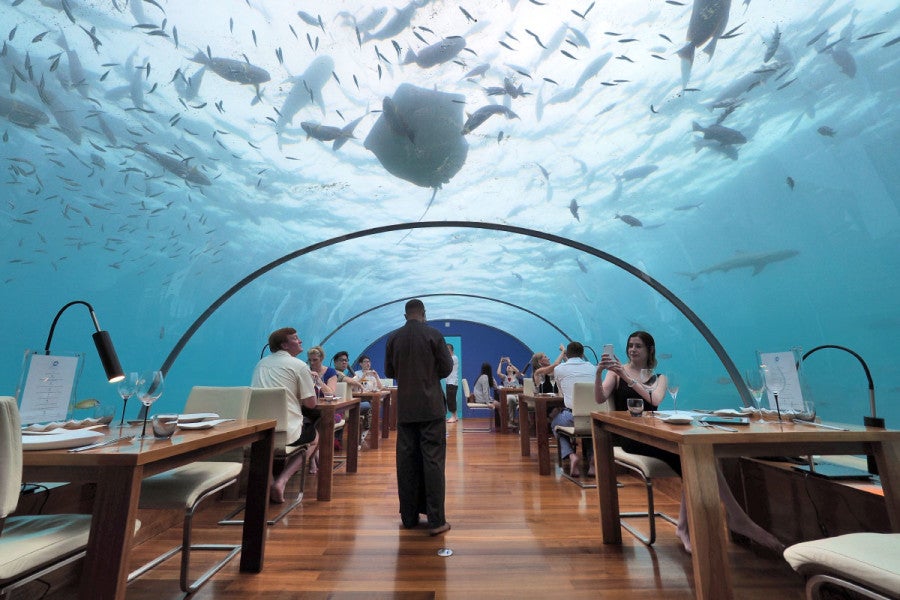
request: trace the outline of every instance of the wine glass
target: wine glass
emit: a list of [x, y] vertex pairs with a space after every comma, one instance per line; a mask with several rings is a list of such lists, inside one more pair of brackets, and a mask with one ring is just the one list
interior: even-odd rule
[[640, 369], [640, 382], [643, 388], [649, 393], [654, 392], [657, 387], [658, 381], [658, 377], [655, 376], [653, 369]]
[[667, 376], [667, 390], [673, 399], [673, 411], [677, 412], [677, 397], [679, 390], [679, 383], [678, 378], [676, 375], [669, 373]]
[[784, 375], [778, 366], [772, 366], [762, 365], [761, 370], [764, 376], [766, 386], [773, 395], [775, 403], [777, 415], [777, 420], [773, 423], [780, 424], [784, 424], [781, 415], [779, 401], [779, 395], [784, 389], [786, 382]]
[[137, 385], [139, 378], [139, 373], [135, 372], [129, 372], [122, 381], [119, 382], [117, 388], [118, 393], [123, 401], [123, 407], [122, 416], [120, 422], [120, 426], [124, 425], [125, 410], [129, 399], [137, 393]]
[[143, 439], [147, 437], [146, 432], [146, 427], [150, 406], [163, 394], [164, 382], [163, 371], [146, 371], [140, 375], [137, 387], [137, 396], [146, 408], [144, 416], [142, 431], [139, 439]]
[[753, 399], [755, 407], [759, 413], [758, 423], [764, 423], [765, 421], [762, 416], [761, 399], [766, 387], [766, 383], [761, 368], [755, 369], [747, 369], [744, 373], [744, 382]]

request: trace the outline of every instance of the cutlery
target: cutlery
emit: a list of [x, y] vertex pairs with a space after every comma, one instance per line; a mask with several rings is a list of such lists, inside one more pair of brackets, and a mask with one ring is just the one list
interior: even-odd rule
[[839, 427], [820, 423], [812, 421], [808, 421], [801, 419], [793, 419], [792, 422], [796, 424], [800, 424], [818, 427], [831, 430], [842, 431], [849, 431], [848, 428]]
[[732, 432], [738, 432], [738, 429], [720, 425], [706, 422], [702, 421], [698, 421], [699, 424], [704, 427], [713, 428], [725, 431]]
[[133, 439], [134, 435], [127, 435], [104, 441], [91, 444], [84, 446], [73, 448], [68, 450], [68, 452], [79, 452], [89, 450], [106, 446], [114, 444], [122, 441], [129, 440]]

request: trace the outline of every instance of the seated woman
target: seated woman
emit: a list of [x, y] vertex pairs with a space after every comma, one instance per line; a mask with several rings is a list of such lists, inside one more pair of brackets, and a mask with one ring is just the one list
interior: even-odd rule
[[[497, 375], [500, 377], [501, 385], [505, 387], [512, 388], [521, 386], [524, 378], [521, 372], [511, 362], [510, 357], [501, 357], [497, 367]], [[518, 427], [518, 422], [517, 415], [518, 399], [515, 395], [507, 395], [508, 423], [510, 427]], [[505, 370], [502, 366], [506, 364]]]
[[[655, 368], [657, 364], [655, 353], [655, 341], [649, 333], [637, 330], [629, 336], [626, 346], [628, 361], [624, 365], [614, 356], [603, 354], [596, 371], [595, 388], [595, 400], [599, 405], [611, 400], [614, 410], [627, 410], [627, 398], [643, 398], [645, 411], [655, 411], [665, 396], [667, 380], [665, 375], [653, 375], [645, 381], [641, 381], [641, 370]], [[719, 495], [725, 509], [728, 528], [764, 546], [780, 552], [785, 547], [775, 537], [752, 521], [735, 499], [720, 469], [717, 469]], [[664, 461], [680, 475], [682, 470], [679, 455], [631, 439], [619, 437], [614, 443], [621, 446], [626, 452], [654, 457]], [[689, 553], [691, 548], [684, 497], [683, 496], [676, 533]], [[605, 370], [607, 375], [601, 380], [601, 374]]]
[[467, 400], [472, 402], [492, 405], [495, 411], [495, 417], [498, 413], [499, 402], [493, 399], [493, 392], [498, 388], [493, 378], [490, 363], [484, 362], [481, 368], [480, 374], [476, 380], [471, 393]]
[[532, 376], [535, 386], [535, 393], [552, 393], [556, 392], [554, 383], [551, 379], [554, 369], [565, 359], [565, 345], [560, 344], [560, 353], [555, 361], [551, 362], [548, 355], [544, 353], [535, 353], [532, 357], [531, 361], [532, 371]]

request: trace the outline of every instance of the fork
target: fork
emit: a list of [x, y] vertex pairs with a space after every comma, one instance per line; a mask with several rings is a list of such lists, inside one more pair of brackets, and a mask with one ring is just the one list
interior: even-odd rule
[[738, 432], [738, 429], [734, 428], [706, 422], [702, 421], [697, 421], [698, 424], [703, 427], [712, 428], [730, 432]]

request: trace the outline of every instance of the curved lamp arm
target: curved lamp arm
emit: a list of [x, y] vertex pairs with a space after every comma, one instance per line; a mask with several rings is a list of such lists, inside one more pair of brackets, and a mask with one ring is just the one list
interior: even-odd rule
[[858, 353], [848, 348], [838, 345], [826, 344], [828, 345], [821, 345], [810, 350], [802, 356], [801, 361], [806, 360], [810, 355], [819, 350], [829, 348], [845, 351], [855, 357], [859, 362], [863, 368], [868, 382], [870, 409], [872, 419], [877, 419], [876, 410], [874, 385], [872, 376], [866, 362]]
[[73, 305], [78, 304], [84, 305], [88, 310], [95, 328], [95, 332], [92, 337], [99, 356], [109, 382], [114, 383], [124, 379], [124, 373], [108, 331], [101, 330], [93, 308], [88, 302], [77, 300], [68, 303], [59, 310], [52, 322], [44, 349], [45, 354], [49, 356], [51, 342], [57, 323], [64, 311]]

